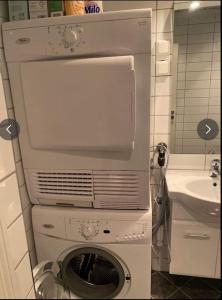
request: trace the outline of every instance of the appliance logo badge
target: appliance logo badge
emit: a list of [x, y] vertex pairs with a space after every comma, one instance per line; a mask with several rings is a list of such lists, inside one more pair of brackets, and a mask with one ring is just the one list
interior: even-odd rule
[[16, 43], [21, 45], [30, 43], [31, 41], [31, 39], [30, 38], [22, 37], [24, 38], [20, 38], [16, 40]]

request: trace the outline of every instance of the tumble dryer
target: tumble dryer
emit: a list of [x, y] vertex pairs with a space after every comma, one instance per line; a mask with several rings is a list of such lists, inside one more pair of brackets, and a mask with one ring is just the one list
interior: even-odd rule
[[32, 214], [34, 235], [38, 261], [39, 264], [34, 268], [34, 278], [37, 296], [42, 299], [53, 298], [61, 299], [70, 298], [97, 299], [150, 299], [151, 261], [152, 217], [151, 210], [143, 211], [104, 210], [80, 208], [60, 208], [53, 206], [37, 206], [33, 207]]
[[151, 9], [143, 9], [78, 16], [69, 16], [3, 23], [3, 40], [16, 118], [20, 126], [20, 134], [19, 139], [26, 181], [30, 198], [34, 204], [59, 205], [101, 208], [132, 209], [147, 209], [149, 202], [149, 124], [148, 120], [150, 96], [151, 24]]

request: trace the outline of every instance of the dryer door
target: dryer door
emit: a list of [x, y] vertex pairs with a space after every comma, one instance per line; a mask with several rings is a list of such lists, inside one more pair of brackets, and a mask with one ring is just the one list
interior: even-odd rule
[[128, 289], [130, 282], [130, 276], [128, 271], [122, 263], [112, 253], [100, 248], [92, 247], [81, 247], [73, 250], [66, 255], [61, 263], [61, 278], [62, 280], [72, 293], [78, 297], [85, 299], [111, 299], [117, 297], [121, 292], [121, 295], [125, 293], [124, 289]]
[[133, 56], [125, 56], [121, 57], [103, 57], [97, 58], [28, 62], [21, 64], [21, 74], [27, 123], [31, 145], [35, 149], [86, 150], [91, 150], [126, 151], [131, 150], [134, 141], [135, 111], [135, 85], [134, 62]]

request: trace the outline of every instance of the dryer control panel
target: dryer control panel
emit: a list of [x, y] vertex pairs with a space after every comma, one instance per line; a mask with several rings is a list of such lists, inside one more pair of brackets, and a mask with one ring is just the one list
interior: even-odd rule
[[87, 219], [83, 220], [71, 219], [66, 219], [66, 230], [67, 238], [71, 240], [80, 241], [94, 241], [98, 243], [123, 242], [136, 241], [140, 241], [148, 239], [149, 229], [149, 224], [142, 222], [122, 220], [93, 220]]
[[73, 24], [71, 25], [63, 25], [49, 26], [48, 29], [48, 47], [49, 45], [48, 52], [50, 52], [56, 54], [58, 54], [62, 52], [74, 53], [76, 49], [80, 46], [85, 44], [85, 41], [83, 37], [83, 31], [84, 31], [82, 26], [78, 24]]

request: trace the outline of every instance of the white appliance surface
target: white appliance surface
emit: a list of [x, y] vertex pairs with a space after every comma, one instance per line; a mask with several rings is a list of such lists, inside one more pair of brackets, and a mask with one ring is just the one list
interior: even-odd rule
[[151, 9], [146, 9], [94, 14], [83, 16], [67, 16], [56, 18], [48, 18], [16, 22], [7, 22], [3, 24], [3, 39], [16, 119], [20, 126], [19, 140], [29, 197], [34, 204], [57, 205], [67, 205], [81, 207], [124, 209], [148, 209], [150, 194], [149, 183], [149, 122], [151, 51]]
[[62, 150], [87, 149], [130, 150], [134, 141], [135, 85], [133, 56], [97, 58], [67, 60], [57, 60], [38, 62], [29, 62], [21, 64], [21, 73], [24, 96], [25, 109], [30, 140], [32, 148], [41, 149]]
[[[88, 298], [95, 296], [101, 298], [150, 299], [151, 257], [152, 227], [152, 214], [151, 210], [145, 211], [94, 210], [88, 209], [63, 208], [40, 206], [34, 206], [32, 213], [33, 226], [37, 255], [39, 264], [34, 271], [34, 276], [40, 272], [44, 263], [54, 269], [55, 278], [60, 273], [60, 286], [67, 287], [66, 292], [72, 298]], [[78, 261], [75, 257], [82, 258], [86, 253], [95, 254], [91, 275], [85, 279], [85, 289], [81, 289], [82, 273], [77, 270]], [[41, 284], [36, 280], [36, 287], [43, 286], [48, 289], [47, 283], [43, 283], [45, 276], [39, 276]], [[107, 268], [106, 272], [108, 282], [101, 283], [105, 265]], [[45, 279], [50, 284], [51, 292], [55, 281], [51, 280]], [[109, 265], [113, 271], [109, 278]], [[92, 285], [88, 290], [87, 286], [87, 282]], [[71, 263], [73, 272], [69, 273]], [[98, 266], [96, 262], [102, 257]], [[112, 275], [114, 280], [115, 284], [112, 284]], [[73, 273], [78, 274], [77, 278]], [[93, 285], [94, 292], [91, 290]]]

